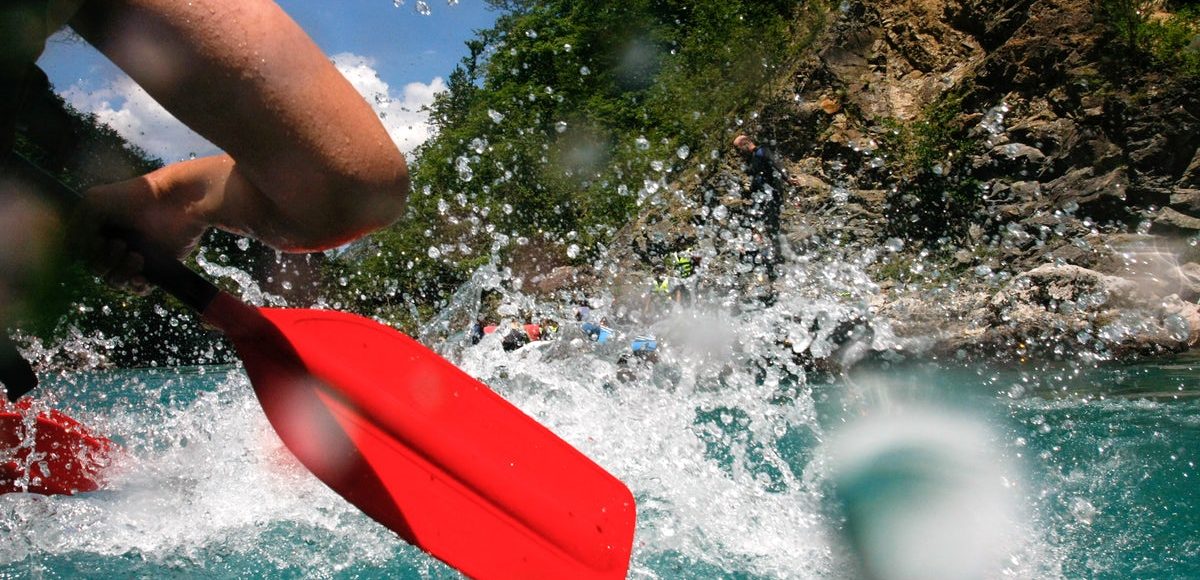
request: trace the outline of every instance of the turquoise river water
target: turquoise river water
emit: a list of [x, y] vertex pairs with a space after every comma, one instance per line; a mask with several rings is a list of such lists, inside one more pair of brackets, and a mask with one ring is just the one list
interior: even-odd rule
[[[861, 370], [834, 381], [699, 373], [668, 363], [620, 375], [610, 360], [573, 340], [505, 354], [488, 340], [461, 353], [459, 363], [628, 483], [640, 503], [631, 578], [1200, 578], [1200, 501], [1195, 464], [1200, 443], [1200, 359], [1187, 357], [1141, 365], [1063, 365], [1002, 370], [919, 365]], [[239, 368], [209, 367], [80, 373], [47, 378], [45, 389], [61, 407], [124, 445], [104, 490], [72, 497], [0, 496], [0, 578], [138, 577], [289, 578], [453, 578], [459, 576], [364, 517], [295, 464], [272, 434]]]

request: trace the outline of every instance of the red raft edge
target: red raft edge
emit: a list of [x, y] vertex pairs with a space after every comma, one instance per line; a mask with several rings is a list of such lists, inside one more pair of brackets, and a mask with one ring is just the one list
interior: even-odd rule
[[26, 397], [15, 404], [0, 400], [0, 494], [15, 493], [31, 493], [45, 495], [70, 495], [98, 490], [104, 484], [103, 471], [117, 445], [108, 438], [97, 435], [79, 421], [56, 409], [39, 409]]

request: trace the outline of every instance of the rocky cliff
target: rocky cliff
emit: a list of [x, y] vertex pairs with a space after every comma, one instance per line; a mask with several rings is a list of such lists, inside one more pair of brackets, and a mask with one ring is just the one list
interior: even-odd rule
[[[638, 296], [653, 265], [674, 252], [692, 252], [703, 261], [699, 295], [752, 297], [767, 305], [788, 294], [815, 292], [853, 307], [839, 325], [867, 327], [890, 338], [875, 348], [912, 351], [927, 357], [1054, 358], [1088, 354], [1106, 358], [1183, 351], [1200, 341], [1200, 250], [1200, 84], [1194, 75], [1176, 74], [1122, 55], [1097, 17], [1094, 2], [1079, 0], [881, 0], [869, 2], [846, 1], [836, 8], [813, 48], [773, 85], [764, 87], [761, 109], [730, 129], [748, 134], [774, 150], [793, 179], [784, 192], [779, 232], [783, 240], [781, 274], [766, 275], [753, 258], [765, 243], [754, 231], [756, 200], [746, 198], [746, 165], [730, 147], [648, 202], [640, 219], [620, 235], [612, 250], [626, 275], [615, 283], [618, 296]], [[831, 278], [830, 265], [849, 265], [870, 280], [838, 287], [812, 281]]]

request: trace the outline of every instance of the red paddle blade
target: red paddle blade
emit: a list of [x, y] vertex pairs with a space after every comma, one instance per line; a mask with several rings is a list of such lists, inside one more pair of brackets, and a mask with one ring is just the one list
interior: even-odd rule
[[625, 578], [635, 526], [635, 503], [630, 491], [616, 478], [475, 379], [407, 336], [369, 319], [334, 311], [252, 308], [222, 293], [205, 312], [205, 319], [224, 330], [235, 344], [267, 417], [287, 447], [315, 475], [357, 507], [410, 542], [470, 576], [482, 578]]
[[0, 399], [0, 494], [22, 491], [46, 495], [71, 494], [97, 490], [101, 482], [101, 472], [116, 445], [106, 438], [93, 435], [83, 425], [57, 410], [42, 411], [31, 417], [30, 404], [28, 398], [11, 405]]

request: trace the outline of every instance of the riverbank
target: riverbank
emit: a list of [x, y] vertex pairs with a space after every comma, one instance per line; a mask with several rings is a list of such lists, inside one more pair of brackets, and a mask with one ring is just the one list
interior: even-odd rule
[[[786, 187], [778, 226], [785, 258], [766, 283], [762, 265], [745, 258], [764, 248], [755, 203], [744, 195], [749, 181], [744, 160], [730, 147], [645, 199], [638, 219], [619, 234], [609, 253], [618, 275], [602, 276], [582, 270], [557, 276], [567, 283], [607, 287], [632, 306], [646, 294], [656, 266], [678, 254], [690, 254], [705, 262], [698, 285], [720, 301], [752, 301], [811, 291], [822, 264], [849, 265], [869, 279], [864, 287], [821, 296], [846, 307], [846, 323], [886, 330], [890, 339], [875, 346], [905, 355], [1012, 360], [1088, 357], [1118, 359], [1187, 351], [1200, 341], [1200, 119], [1200, 77], [1182, 63], [1153, 56], [1154, 35], [1143, 40], [1145, 52], [1124, 45], [1096, 2], [1075, 0], [925, 0], [844, 3], [832, 13], [817, 43], [767, 87], [757, 113], [730, 123], [730, 134], [747, 133], [774, 151], [797, 185]], [[1200, 51], [1200, 31], [1188, 16], [1163, 4], [1142, 25], [1180, 27], [1196, 38], [1178, 58]]]

